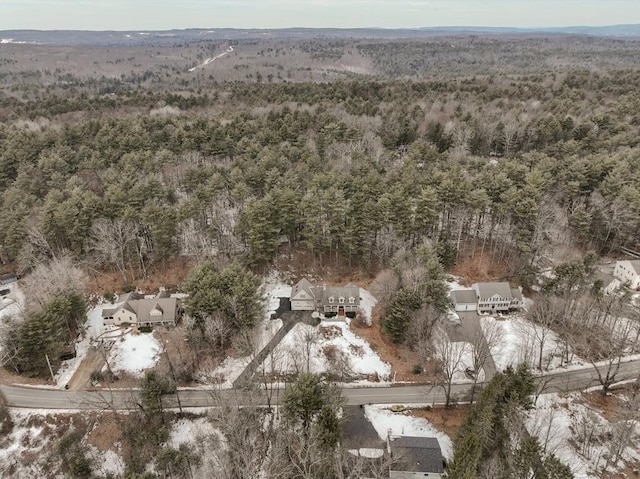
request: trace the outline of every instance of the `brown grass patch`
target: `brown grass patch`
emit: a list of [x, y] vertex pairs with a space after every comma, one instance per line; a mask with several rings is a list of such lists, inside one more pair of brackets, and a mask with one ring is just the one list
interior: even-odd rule
[[467, 415], [468, 410], [468, 406], [460, 406], [448, 409], [443, 407], [432, 408], [428, 409], [427, 408], [413, 409], [411, 410], [414, 416], [423, 418], [429, 421], [437, 429], [445, 433], [453, 440], [454, 440]]
[[318, 330], [318, 334], [325, 340], [330, 340], [340, 336], [342, 336], [342, 330], [340, 327], [331, 325], [333, 326], [321, 327]]
[[143, 278], [139, 276], [138, 268], [130, 268], [127, 272], [127, 281], [125, 282], [119, 272], [108, 268], [104, 268], [100, 270], [95, 270], [91, 269], [86, 273], [89, 280], [88, 288], [91, 293], [101, 295], [107, 292], [121, 292], [124, 285], [127, 284], [135, 287], [140, 290], [150, 294], [157, 292], [159, 287], [174, 286], [180, 286], [190, 271], [195, 265], [192, 258], [181, 256], [176, 256], [169, 259], [166, 265], [160, 263], [149, 266], [147, 270], [147, 277]]
[[[99, 420], [93, 430], [92, 430], [87, 434], [86, 439], [87, 443], [96, 447], [99, 451], [103, 452], [114, 449], [114, 444], [122, 440], [122, 433], [121, 428], [116, 419], [112, 414], [104, 414], [99, 417]], [[126, 416], [121, 416], [119, 420], [126, 421]]]
[[368, 326], [361, 323], [351, 323], [353, 332], [367, 341], [375, 352], [380, 356], [382, 360], [392, 365], [392, 378], [395, 373], [395, 381], [427, 382], [431, 379], [423, 374], [414, 374], [413, 370], [416, 365], [421, 363], [418, 353], [402, 345], [396, 344], [389, 340], [382, 332], [379, 324], [380, 314], [379, 307], [376, 306], [373, 312], [372, 325]]
[[456, 265], [452, 268], [451, 273], [462, 278], [464, 284], [470, 284], [475, 282], [490, 281], [506, 278], [511, 273], [511, 269], [508, 263], [503, 261], [486, 251], [487, 245], [483, 254], [480, 254], [481, 246], [468, 245], [460, 251]]

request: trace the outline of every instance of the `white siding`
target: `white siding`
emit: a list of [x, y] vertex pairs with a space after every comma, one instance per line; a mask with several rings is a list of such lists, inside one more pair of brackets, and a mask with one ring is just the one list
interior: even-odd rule
[[476, 310], [477, 305], [474, 303], [461, 303], [455, 305], [455, 311], [472, 311]]
[[294, 311], [311, 311], [315, 310], [314, 304], [314, 300], [296, 300], [292, 299], [291, 302], [291, 309]]

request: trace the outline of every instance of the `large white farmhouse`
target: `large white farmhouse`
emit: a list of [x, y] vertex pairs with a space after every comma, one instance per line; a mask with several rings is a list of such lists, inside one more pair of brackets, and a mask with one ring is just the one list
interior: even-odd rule
[[627, 284], [632, 289], [640, 289], [640, 260], [620, 260], [617, 261], [614, 269], [613, 276], [623, 284]]
[[514, 309], [519, 309], [523, 306], [522, 294], [518, 288], [511, 288], [508, 282], [486, 282], [484, 283], [474, 283], [470, 289], [462, 290], [455, 290], [451, 291], [451, 299], [456, 311], [476, 311], [480, 313], [487, 313], [504, 312]]

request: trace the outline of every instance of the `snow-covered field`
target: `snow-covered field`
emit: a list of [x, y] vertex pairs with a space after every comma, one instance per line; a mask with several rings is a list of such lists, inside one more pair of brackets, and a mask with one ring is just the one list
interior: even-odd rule
[[376, 376], [380, 380], [384, 381], [388, 380], [391, 372], [390, 365], [382, 361], [365, 340], [355, 335], [347, 322], [325, 320], [317, 327], [299, 323], [287, 334], [275, 349], [272, 355], [265, 360], [262, 368], [264, 372], [293, 373], [310, 371], [315, 373], [330, 372], [345, 380], [352, 377], [362, 378]]
[[[623, 462], [640, 463], [640, 422], [634, 419], [628, 423], [619, 422], [612, 424], [604, 417], [600, 411], [590, 405], [577, 402], [580, 393], [575, 393], [567, 397], [562, 397], [557, 394], [546, 394], [539, 397], [536, 408], [529, 412], [526, 426], [530, 433], [538, 437], [542, 445], [547, 451], [552, 453], [569, 466], [577, 479], [594, 479], [602, 477], [604, 468], [611, 472], [624, 467]], [[615, 449], [612, 439], [624, 437], [626, 424], [631, 439], [627, 445], [621, 449], [620, 459], [616, 462], [608, 461]]]
[[398, 436], [434, 437], [438, 439], [442, 452], [444, 458], [448, 460], [453, 458], [453, 445], [451, 440], [448, 435], [438, 430], [430, 423], [426, 419], [412, 416], [410, 411], [395, 413], [384, 406], [371, 406], [365, 406], [365, 416], [372, 424], [381, 440], [386, 440], [388, 434]]
[[570, 363], [562, 363], [561, 359], [563, 346], [557, 334], [552, 330], [533, 324], [517, 314], [512, 314], [500, 320], [490, 316], [481, 317], [480, 322], [486, 336], [494, 336], [490, 330], [494, 328], [498, 330], [494, 343], [491, 348], [492, 355], [498, 371], [502, 371], [509, 365], [516, 365], [522, 362], [529, 364], [533, 368], [537, 368], [540, 358], [540, 346], [542, 346], [542, 368], [547, 371], [563, 367], [585, 364], [583, 360], [574, 355], [569, 355]]

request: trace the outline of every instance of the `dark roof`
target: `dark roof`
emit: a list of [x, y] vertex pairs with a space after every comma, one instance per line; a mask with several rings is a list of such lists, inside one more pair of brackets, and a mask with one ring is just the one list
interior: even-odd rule
[[427, 437], [399, 436], [392, 439], [390, 443], [392, 454], [402, 457], [402, 462], [391, 467], [395, 470], [401, 470], [402, 465], [406, 463], [407, 471], [424, 472], [440, 473], [444, 472], [443, 458], [437, 438]]
[[477, 301], [477, 296], [475, 290], [452, 290], [451, 293], [451, 298], [454, 304], [470, 303], [475, 304]]

